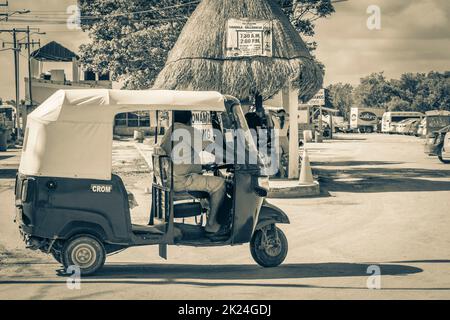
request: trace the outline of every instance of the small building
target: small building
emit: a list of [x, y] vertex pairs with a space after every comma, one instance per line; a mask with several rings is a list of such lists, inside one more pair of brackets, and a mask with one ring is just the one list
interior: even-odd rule
[[[29, 87], [30, 81], [25, 77], [26, 104], [32, 108], [39, 105], [56, 92], [61, 89], [84, 89], [89, 88], [112, 89], [112, 83], [109, 73], [103, 74], [96, 73], [90, 70], [82, 70], [79, 61], [79, 56], [55, 41], [52, 41], [31, 54], [31, 75], [32, 103], [29, 92]], [[150, 126], [150, 113], [129, 113], [117, 115], [115, 122], [114, 133], [118, 135], [133, 135], [135, 130], [142, 130], [147, 134], [153, 131]]]
[[155, 122], [156, 116], [156, 112], [135, 112], [131, 113], [125, 113], [117, 115], [115, 119], [114, 132], [115, 135], [124, 136], [132, 136], [135, 130], [142, 131], [146, 135], [154, 134], [156, 126]]
[[[31, 54], [31, 81], [25, 78], [26, 105], [38, 106], [58, 90], [63, 89], [76, 89], [97, 88], [112, 89], [112, 82], [109, 78], [109, 74], [100, 75], [96, 74], [89, 70], [81, 70], [78, 55], [53, 40]], [[32, 92], [32, 103], [29, 93], [29, 85], [30, 81]]]

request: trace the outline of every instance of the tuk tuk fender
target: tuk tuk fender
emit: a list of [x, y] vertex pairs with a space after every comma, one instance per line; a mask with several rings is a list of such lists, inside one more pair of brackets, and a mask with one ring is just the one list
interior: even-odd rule
[[274, 224], [290, 224], [290, 220], [285, 212], [279, 208], [265, 201], [264, 202], [261, 208], [257, 225], [255, 230], [259, 230], [269, 225]]
[[65, 225], [64, 227], [58, 235], [58, 238], [63, 239], [68, 239], [76, 235], [83, 234], [88, 234], [95, 237], [99, 240], [104, 241], [108, 239], [112, 238], [112, 233], [110, 229], [107, 235], [103, 227], [96, 223], [81, 221], [72, 221]]
[[46, 224], [39, 224], [33, 228], [33, 235], [34, 235], [44, 238], [54, 238], [66, 240], [77, 234], [89, 234], [96, 237], [100, 240], [108, 242], [119, 242], [121, 243], [127, 240], [119, 235], [115, 234], [108, 220], [100, 214], [95, 212], [60, 209], [47, 209], [45, 216], [38, 219], [46, 221]]

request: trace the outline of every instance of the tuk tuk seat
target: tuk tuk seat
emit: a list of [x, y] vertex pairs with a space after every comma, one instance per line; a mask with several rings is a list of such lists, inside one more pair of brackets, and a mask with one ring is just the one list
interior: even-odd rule
[[194, 199], [208, 199], [209, 197], [209, 193], [201, 191], [191, 191], [187, 192], [179, 192], [175, 193], [175, 201], [187, 200]]
[[[201, 191], [186, 191], [182, 192], [174, 192], [174, 218], [184, 218], [195, 217], [203, 214], [204, 210], [201, 204], [198, 200], [206, 199], [210, 198], [209, 193]], [[170, 175], [172, 163], [170, 157], [166, 155], [162, 148], [156, 147], [152, 156], [154, 172], [154, 184], [159, 185], [165, 188], [169, 188], [171, 182]]]
[[[161, 147], [155, 147], [154, 152], [152, 159], [153, 163], [154, 173], [155, 182], [167, 187], [170, 185], [169, 178], [172, 164], [169, 156], [166, 155], [164, 151]], [[183, 192], [176, 192], [174, 196], [174, 201], [184, 200], [188, 200], [193, 198], [200, 199], [205, 199], [209, 198], [209, 193], [202, 191], [187, 191]]]

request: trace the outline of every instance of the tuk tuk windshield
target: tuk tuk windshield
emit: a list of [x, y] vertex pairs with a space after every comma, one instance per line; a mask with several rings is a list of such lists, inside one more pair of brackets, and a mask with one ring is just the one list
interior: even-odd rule
[[249, 127], [246, 119], [242, 109], [240, 105], [235, 105], [232, 109], [232, 111], [237, 123], [237, 131], [238, 142], [244, 144], [246, 153], [251, 157], [256, 158], [256, 163], [253, 164], [258, 165], [261, 170], [261, 175], [269, 175], [270, 164], [270, 160], [269, 156], [264, 154], [259, 151], [256, 145], [255, 140], [255, 136], [256, 132], [252, 133]]

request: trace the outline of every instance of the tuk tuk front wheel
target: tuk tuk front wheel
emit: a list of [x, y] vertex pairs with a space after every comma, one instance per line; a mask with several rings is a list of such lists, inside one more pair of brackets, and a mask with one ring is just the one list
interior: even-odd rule
[[106, 253], [103, 245], [99, 240], [92, 236], [88, 235], [80, 235], [74, 237], [67, 241], [63, 248], [61, 255], [63, 264], [66, 270], [71, 266], [79, 266], [81, 275], [89, 275], [93, 274], [101, 268], [103, 267], [106, 257]]
[[288, 241], [283, 231], [274, 225], [271, 225], [255, 232], [250, 243], [251, 254], [256, 263], [261, 266], [267, 268], [276, 267], [282, 264], [286, 257], [288, 252]]

